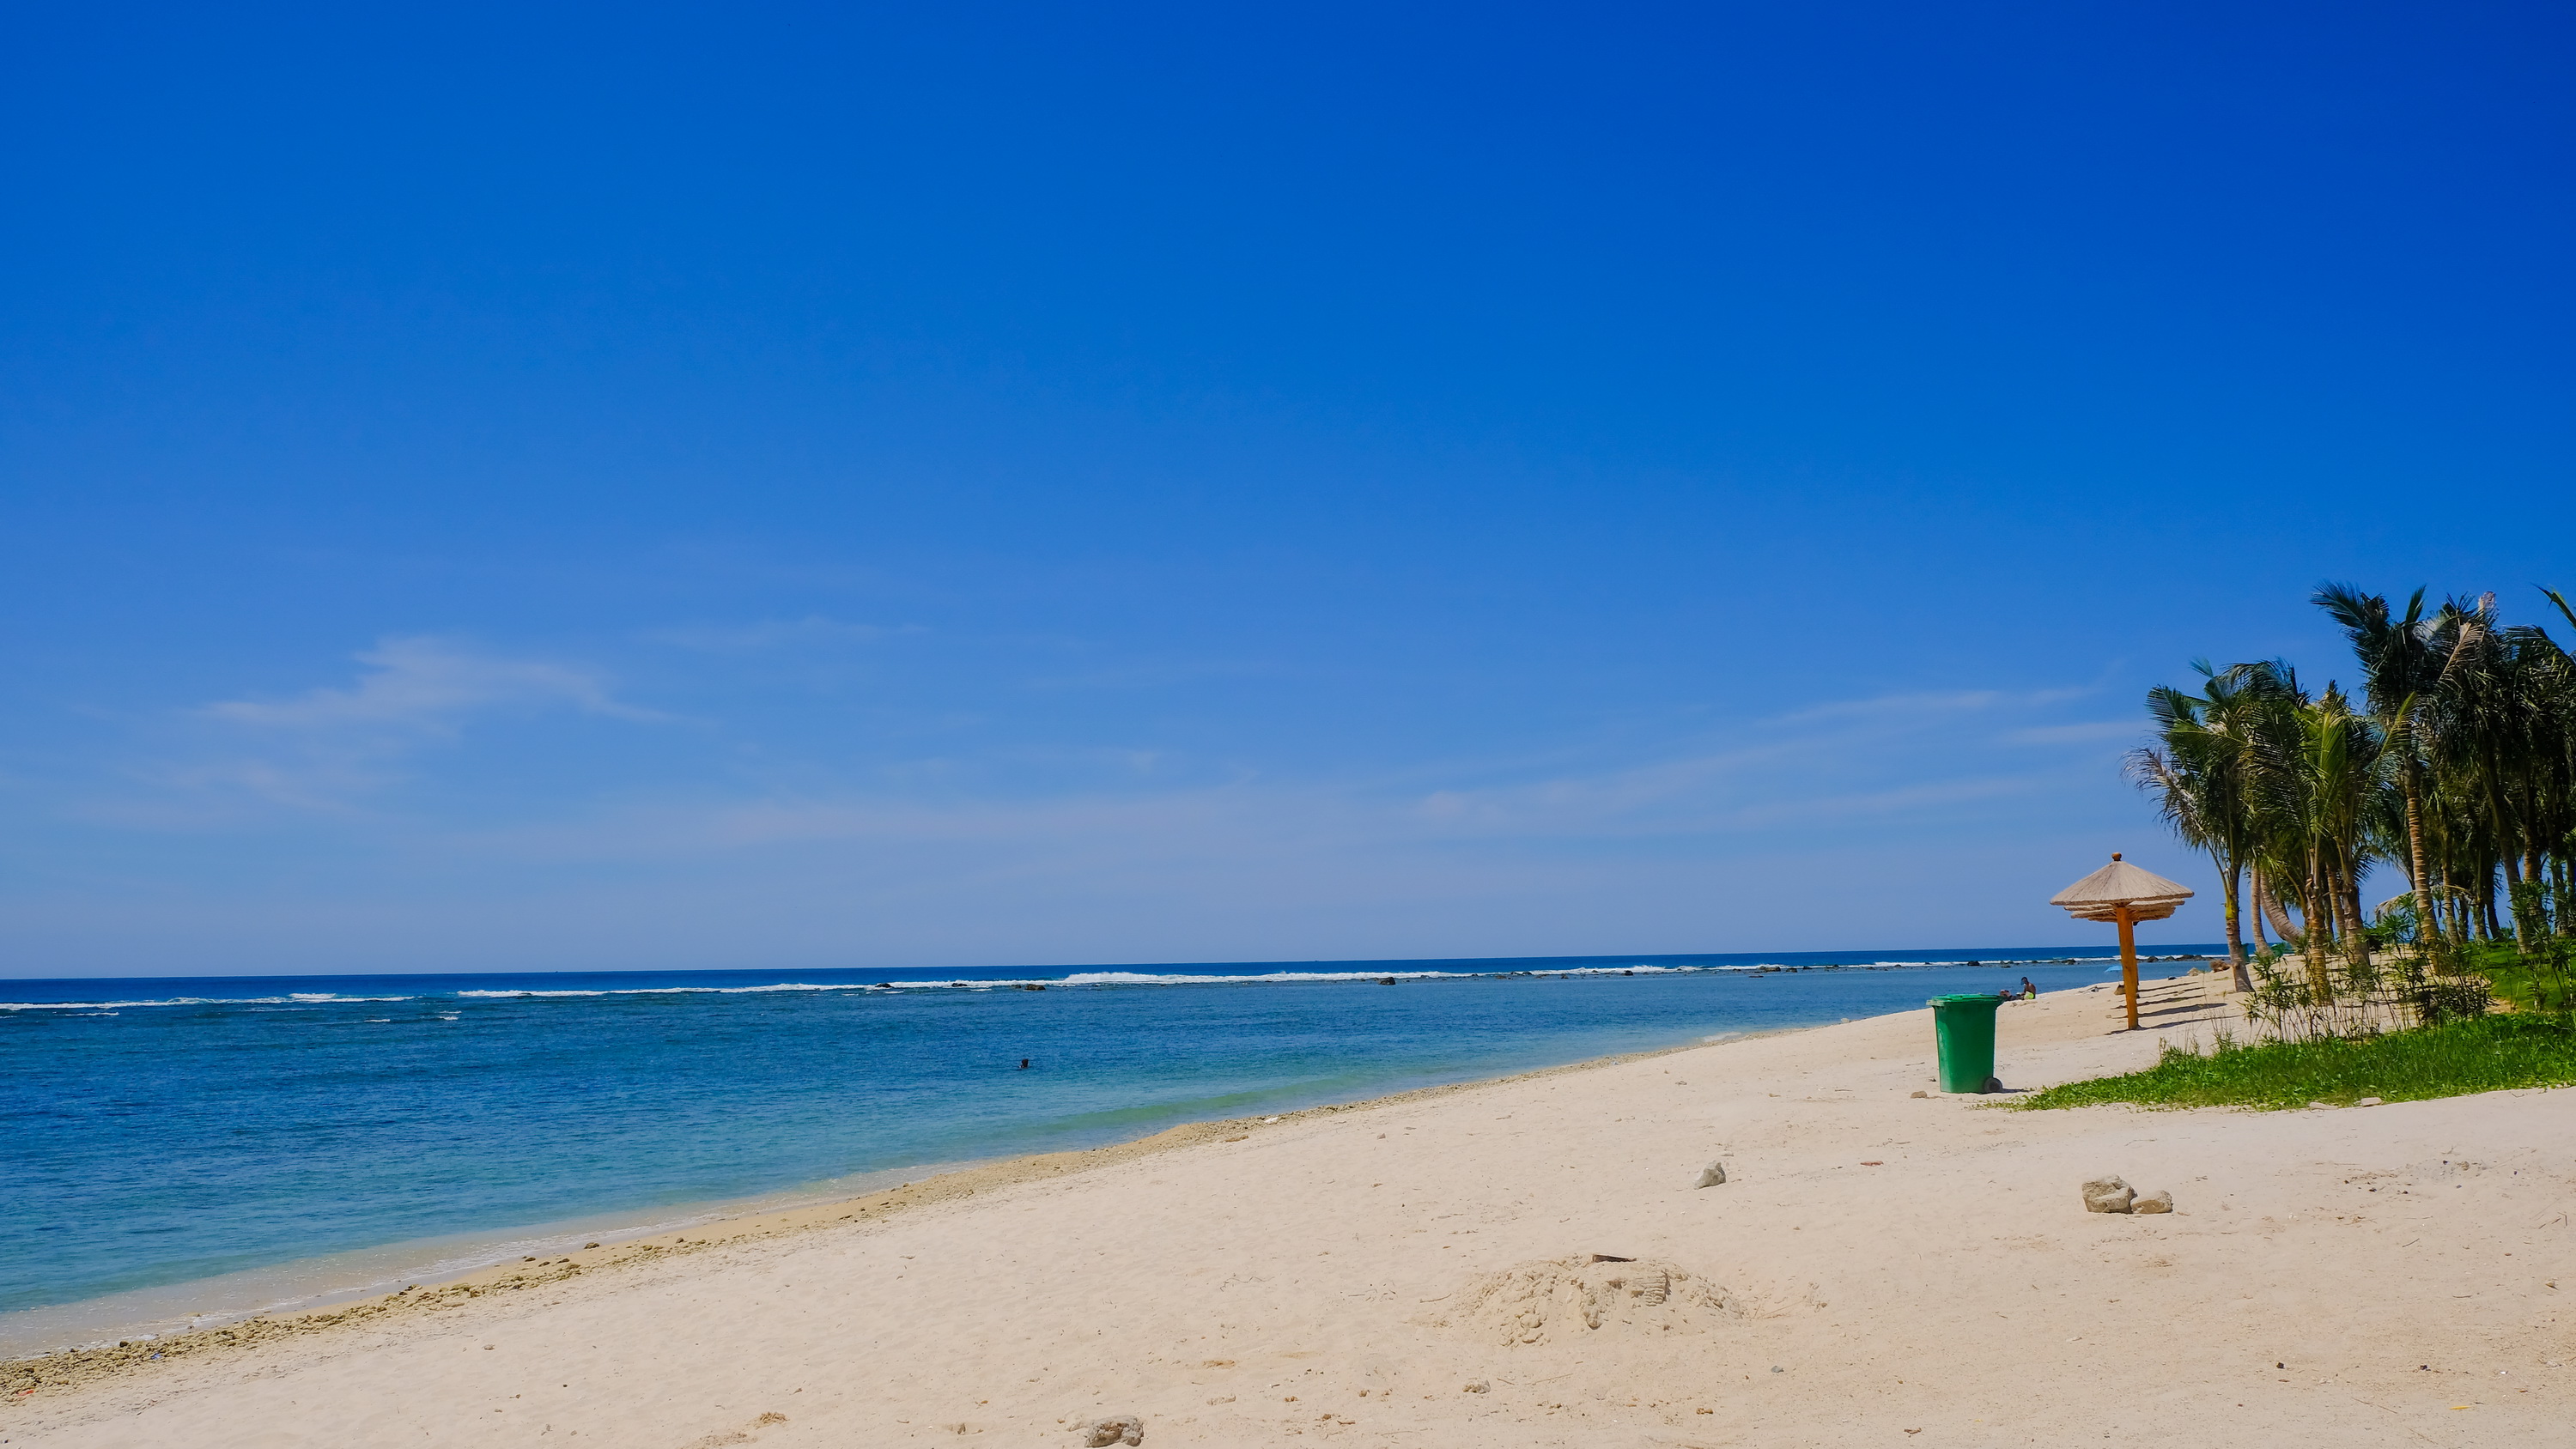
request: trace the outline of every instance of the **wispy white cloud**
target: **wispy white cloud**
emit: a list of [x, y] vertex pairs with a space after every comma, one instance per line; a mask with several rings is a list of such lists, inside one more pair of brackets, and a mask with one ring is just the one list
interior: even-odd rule
[[2007, 742], [2025, 744], [2049, 744], [2082, 743], [2115, 739], [2138, 739], [2145, 731], [2144, 720], [2136, 720], [2088, 722], [2026, 728], [2012, 731], [2002, 736]]
[[[1920, 692], [1824, 703], [1729, 728], [1692, 751], [1664, 760], [1485, 786], [1446, 788], [1416, 798], [1414, 814], [1439, 828], [1493, 835], [1567, 834], [1590, 837], [1721, 832], [1916, 812], [2027, 791], [2035, 779], [2009, 757], [1985, 760], [1997, 716], [2027, 715], [2090, 691], [2067, 689], [2015, 692], [1980, 690]], [[2066, 739], [2095, 738], [2102, 725], [2079, 725], [2014, 732], [2036, 738], [2063, 727]]]
[[692, 626], [653, 630], [643, 636], [650, 641], [688, 649], [720, 653], [735, 653], [861, 644], [929, 632], [925, 626], [913, 624], [891, 626], [835, 620], [815, 614], [792, 620], [771, 620], [732, 626]]
[[1768, 801], [1727, 813], [1721, 823], [1732, 829], [1751, 829], [1790, 825], [1811, 826], [1830, 822], [1922, 814], [1979, 801], [2028, 794], [2045, 787], [2042, 780], [2024, 776], [1996, 776], [1925, 782], [1884, 789], [1823, 794], [1807, 798]]
[[1751, 781], [1757, 788], [1727, 788], [1725, 777], [1746, 763], [1744, 756], [1614, 774], [1597, 780], [1560, 780], [1515, 790], [1439, 792], [1420, 801], [1416, 812], [1421, 820], [1443, 829], [1506, 837], [1638, 837], [1737, 832], [1815, 826], [1860, 818], [1920, 814], [1969, 802], [2028, 792], [2041, 786], [2035, 778], [2007, 775], [1935, 780], [1869, 789], [1779, 789], [1776, 777]]
[[390, 638], [354, 656], [367, 670], [347, 687], [320, 687], [283, 700], [223, 700], [198, 711], [207, 718], [263, 729], [298, 731], [361, 730], [445, 730], [469, 713], [502, 705], [569, 705], [585, 712], [638, 721], [662, 716], [615, 700], [597, 674], [549, 662], [482, 655], [435, 637]]
[[1800, 709], [1779, 717], [1780, 724], [1798, 724], [1840, 719], [1927, 719], [1989, 709], [2007, 697], [1997, 691], [1940, 691], [1922, 692], [1829, 702]]
[[2094, 693], [2084, 686], [2022, 691], [1971, 690], [1925, 691], [1822, 703], [1779, 716], [1777, 723], [1794, 725], [1839, 719], [1900, 721], [1930, 726], [1947, 719], [2005, 708], [2027, 710], [2048, 707]]
[[1718, 791], [1732, 778], [1757, 773], [1811, 747], [1799, 742], [1775, 742], [1627, 768], [1565, 776], [1505, 786], [1440, 790], [1421, 797], [1415, 809], [1425, 820], [1452, 827], [1512, 830], [1529, 829], [1551, 821], [1560, 828], [1605, 822]]
[[748, 853], [781, 860], [842, 846], [884, 851], [913, 871], [932, 861], [1048, 860], [1089, 873], [1116, 863], [1158, 862], [1161, 868], [1329, 851], [1364, 839], [1389, 840], [1387, 812], [1342, 793], [1322, 789], [1235, 784], [1129, 793], [1082, 793], [1030, 798], [937, 801], [845, 795], [784, 795], [754, 799], [698, 798], [627, 804], [594, 815], [520, 824], [455, 836], [462, 848], [482, 857], [551, 864], [633, 861], [702, 861]]
[[1188, 770], [1162, 774], [1146, 752], [1118, 756], [1125, 781], [1103, 778], [1089, 752], [1069, 751], [1050, 763], [1082, 766], [1083, 785], [1066, 776], [1005, 795], [983, 794], [956, 769], [881, 772], [874, 784], [753, 798], [629, 803], [603, 815], [523, 823], [485, 838], [478, 849], [553, 862], [692, 858], [850, 848], [930, 851], [930, 857], [1055, 858], [1067, 863], [1153, 860], [1158, 871], [1264, 859], [1426, 859], [1468, 848], [1655, 841], [1684, 836], [1755, 839], [1826, 835], [1859, 821], [1888, 825], [1937, 822], [1945, 811], [2056, 788], [2065, 770], [1995, 746], [1994, 714], [2026, 706], [2027, 696], [1962, 692], [1871, 701], [1753, 721], [1670, 758], [1582, 771], [1558, 759], [1543, 777], [1420, 789], [1420, 776], [1487, 774], [1497, 766], [1431, 765], [1392, 780], [1288, 778], [1250, 771], [1215, 781]]
[[244, 805], [282, 806], [301, 811], [348, 814], [364, 799], [403, 778], [405, 758], [431, 743], [455, 738], [478, 715], [564, 711], [639, 723], [671, 717], [618, 699], [601, 673], [553, 661], [488, 653], [446, 638], [390, 637], [353, 656], [361, 668], [353, 681], [282, 697], [226, 699], [183, 711], [184, 741], [152, 763], [129, 767], [127, 775], [155, 792], [148, 798], [91, 801], [79, 812], [91, 818], [195, 830], [236, 819]]

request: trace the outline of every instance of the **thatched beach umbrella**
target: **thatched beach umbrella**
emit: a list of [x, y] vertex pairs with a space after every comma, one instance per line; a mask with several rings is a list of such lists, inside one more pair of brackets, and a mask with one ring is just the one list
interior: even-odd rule
[[2125, 862], [2119, 853], [2112, 854], [2111, 863], [2067, 887], [2050, 899], [2076, 919], [2117, 922], [2129, 1029], [2138, 1029], [2138, 977], [2133, 928], [2136, 922], [2169, 918], [2195, 892], [2180, 884]]

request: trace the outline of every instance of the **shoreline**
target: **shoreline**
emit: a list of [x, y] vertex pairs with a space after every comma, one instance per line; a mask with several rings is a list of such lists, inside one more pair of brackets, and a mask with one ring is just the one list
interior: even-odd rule
[[[764, 1199], [801, 1194], [805, 1188], [636, 1211], [686, 1219], [640, 1231], [561, 1231], [580, 1218], [502, 1228], [474, 1236], [488, 1247], [524, 1238], [597, 1237], [599, 1245], [548, 1251], [450, 1272], [389, 1274], [377, 1281], [405, 1281], [398, 1291], [365, 1286], [318, 1292], [291, 1306], [191, 1312], [201, 1324], [169, 1331], [105, 1330], [83, 1341], [0, 1357], [0, 1393], [14, 1392], [42, 1379], [10, 1371], [93, 1354], [130, 1366], [173, 1360], [212, 1346], [237, 1346], [314, 1332], [415, 1307], [545, 1286], [579, 1276], [732, 1243], [760, 1240], [857, 1221], [884, 1221], [905, 1208], [972, 1197], [976, 1191], [1099, 1167], [1277, 1123], [1394, 1105], [1568, 1072], [1592, 1070], [1684, 1051], [1817, 1030], [1876, 1018], [1865, 1017], [1710, 1033], [1670, 1045], [1575, 1059], [1491, 1077], [1476, 1077], [1260, 1115], [1179, 1124], [1098, 1147], [880, 1170], [850, 1175], [886, 1178], [922, 1171], [895, 1187], [832, 1195], [781, 1207], [764, 1206]], [[1887, 970], [1893, 963], [1720, 968], [1752, 974]], [[2183, 955], [2140, 959], [2165, 964], [2208, 959]], [[189, 1287], [183, 1282], [164, 1290], [176, 1297]]]
[[[58, 1097], [63, 1131], [30, 1146], [40, 1189], [0, 1210], [22, 1252], [10, 1257], [0, 1359], [301, 1312], [607, 1238], [631, 1239], [775, 1207], [841, 1201], [937, 1168], [1108, 1144], [1188, 1121], [1253, 1116], [1740, 1033], [1875, 1015], [1969, 983], [1929, 962], [1845, 961], [1770, 969], [1522, 971], [1435, 981], [1451, 989], [1258, 992], [1254, 998], [1109, 987], [1037, 995], [866, 993], [871, 1002], [757, 973], [742, 993], [601, 1002], [486, 999], [535, 981], [466, 976], [423, 985], [477, 988], [396, 1007], [341, 980], [256, 981], [240, 992], [193, 985], [170, 994], [201, 1005], [175, 1012], [91, 1010], [148, 992], [42, 991], [61, 1011], [7, 1014], [35, 1050], [25, 1092], [1, 1093], [31, 1111]], [[241, 1076], [233, 1048], [287, 1029], [293, 1046], [275, 1083]], [[853, 1029], [897, 1040], [896, 1054], [847, 1079], [834, 1045]], [[127, 1058], [153, 1064], [116, 1090], [166, 1105], [121, 1123], [100, 1072]], [[224, 1185], [203, 1211], [147, 1189], [158, 1170]], [[758, 1032], [765, 1045], [747, 1069], [703, 1048], [711, 1032]], [[2049, 989], [2090, 979], [2079, 966], [2028, 966]], [[502, 1130], [458, 1131], [449, 1096]], [[683, 1124], [736, 1117], [718, 1141]], [[333, 1124], [325, 1148], [295, 1122]], [[340, 1194], [329, 1181], [337, 1167], [363, 1188]], [[993, 1070], [1040, 1057], [1033, 1076]]]
[[532, 1290], [588, 1276], [722, 1248], [836, 1227], [888, 1222], [905, 1211], [958, 1201], [1018, 1183], [1055, 1179], [1212, 1141], [1241, 1141], [1265, 1127], [1390, 1107], [1565, 1074], [1596, 1070], [1696, 1050], [1825, 1029], [1836, 1022], [1720, 1034], [1676, 1045], [1583, 1059], [1500, 1076], [1425, 1086], [1345, 1103], [1326, 1103], [1270, 1115], [1186, 1123], [1099, 1148], [1019, 1155], [948, 1168], [891, 1188], [787, 1208], [705, 1218], [685, 1227], [653, 1231], [566, 1253], [495, 1265], [307, 1308], [253, 1311], [204, 1328], [40, 1351], [0, 1360], [0, 1394], [13, 1395], [41, 1386], [69, 1387], [227, 1349], [239, 1349], [368, 1323], [394, 1315], [435, 1310], [494, 1294]]

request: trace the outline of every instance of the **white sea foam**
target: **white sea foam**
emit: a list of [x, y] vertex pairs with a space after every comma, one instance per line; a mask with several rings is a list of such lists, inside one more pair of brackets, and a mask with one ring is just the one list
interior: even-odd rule
[[[1073, 973], [1054, 982], [1038, 982], [1029, 984], [1098, 985], [1169, 985], [1383, 981], [1388, 980], [1475, 979], [1512, 976], [1555, 977], [1685, 974], [1729, 968], [1640, 964], [1631, 966], [1538, 968], [1498, 971], [1390, 970], [1338, 971], [1289, 971], [1221, 975], [1108, 971]], [[957, 985], [983, 985], [988, 983], [961, 982]]]
[[61, 1010], [95, 1012], [131, 1008], [206, 1005], [299, 1005], [417, 1000], [414, 996], [348, 996], [320, 993], [250, 998], [218, 998], [192, 997], [94, 1002], [0, 1002], [0, 1010]]
[[865, 991], [905, 985], [966, 986], [986, 986], [1012, 984], [1009, 982], [952, 982], [840, 983], [783, 983], [736, 987], [674, 986], [639, 988], [464, 990], [453, 993], [456, 997], [475, 999], [570, 998], [630, 995], [716, 994], [748, 994], [797, 991]]
[[1336, 972], [1280, 972], [1226, 975], [1110, 971], [1074, 973], [1060, 979], [1063, 985], [1174, 985], [1352, 981], [1374, 981], [1392, 977], [1402, 980], [1468, 976], [1486, 974], [1430, 971]]

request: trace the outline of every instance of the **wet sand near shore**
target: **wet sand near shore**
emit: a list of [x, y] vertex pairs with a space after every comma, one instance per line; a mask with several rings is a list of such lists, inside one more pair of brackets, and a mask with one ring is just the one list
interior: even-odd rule
[[[1929, 1012], [1919, 1011], [1257, 1120], [1192, 1126], [1103, 1151], [1009, 1160], [858, 1199], [624, 1243], [298, 1318], [15, 1366], [0, 1430], [15, 1445], [814, 1445], [917, 1440], [1067, 1445], [1090, 1416], [1138, 1414], [1151, 1444], [2055, 1444], [2157, 1433], [2204, 1443], [2547, 1444], [2571, 1418], [2576, 1092], [2529, 1092], [2311, 1113], [2012, 1111], [1933, 1088]], [[1998, 1075], [2016, 1089], [2147, 1065], [2157, 1048], [2234, 1022], [2206, 976], [2148, 986], [2144, 1032], [2116, 1031], [2117, 994], [2097, 987], [2002, 1009]], [[2102, 1171], [2175, 1194], [2170, 1217], [2086, 1214], [2076, 1188]], [[1692, 1187], [1711, 1160], [1730, 1180]]]

